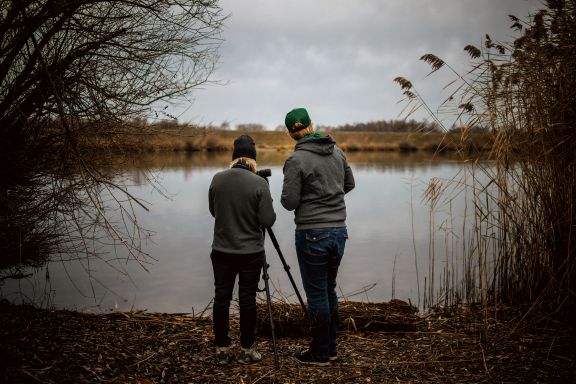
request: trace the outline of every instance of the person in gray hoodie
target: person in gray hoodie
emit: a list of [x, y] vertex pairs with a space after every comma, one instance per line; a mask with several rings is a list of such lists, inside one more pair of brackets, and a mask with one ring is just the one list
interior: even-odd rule
[[297, 141], [294, 151], [286, 161], [283, 168], [284, 178], [280, 204], [289, 211], [294, 211], [296, 252], [304, 289], [307, 297], [307, 308], [311, 337], [308, 350], [298, 353], [294, 356], [300, 363], [319, 365], [328, 365], [329, 361], [337, 358], [338, 305], [336, 291], [336, 278], [348, 236], [346, 225], [346, 208], [344, 196], [356, 186], [352, 171], [343, 152], [332, 137], [316, 132], [305, 108], [295, 108], [286, 115], [285, 124], [292, 138]]
[[256, 147], [253, 139], [247, 135], [242, 135], [235, 140], [231, 167], [214, 175], [209, 190], [209, 211], [215, 219], [211, 258], [214, 274], [215, 295], [213, 307], [213, 320], [214, 342], [216, 349], [216, 362], [221, 365], [230, 363], [232, 356], [230, 350], [231, 340], [229, 336], [229, 310], [236, 278], [238, 275], [238, 294], [240, 310], [240, 338], [241, 350], [237, 361], [247, 364], [261, 360], [261, 354], [255, 349], [256, 297], [260, 275], [265, 258], [263, 227], [271, 227], [277, 218], [272, 205], [272, 199], [267, 180], [256, 173]]

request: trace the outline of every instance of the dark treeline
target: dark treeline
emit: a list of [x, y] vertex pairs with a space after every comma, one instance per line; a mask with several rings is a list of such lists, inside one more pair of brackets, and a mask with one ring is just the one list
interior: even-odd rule
[[[378, 121], [349, 123], [337, 126], [323, 125], [322, 124], [316, 125], [316, 129], [320, 131], [346, 131], [369, 132], [420, 132], [424, 133], [433, 132], [442, 132], [439, 126], [434, 122], [412, 120], [379, 120]], [[194, 128], [208, 130], [229, 130], [258, 132], [267, 130], [265, 125], [258, 123], [242, 123], [232, 126], [227, 121], [219, 125], [213, 125], [201, 126], [194, 124], [184, 122], [180, 123], [176, 120], [169, 119], [152, 122], [148, 122], [144, 119], [137, 118], [128, 122], [126, 126], [132, 126], [136, 127], [147, 126], [154, 129], [169, 130], [188, 128]], [[282, 123], [274, 128], [275, 131], [284, 131], [286, 128]], [[463, 129], [462, 127], [453, 127], [450, 131], [455, 131]]]
[[407, 120], [391, 120], [383, 120], [361, 123], [357, 123], [347, 124], [335, 127], [323, 126], [318, 126], [318, 130], [335, 131], [351, 131], [374, 132], [439, 132], [441, 131], [437, 124], [433, 122], [423, 121], [417, 121], [413, 119]]
[[[417, 133], [439, 133], [446, 132], [446, 127], [442, 127], [433, 121], [418, 121], [414, 119], [407, 120], [405, 119], [391, 119], [366, 122], [358, 122], [335, 126], [319, 124], [314, 127], [319, 131], [328, 132], [391, 132], [408, 133], [412, 132]], [[138, 128], [147, 127], [152, 129], [152, 131], [167, 131], [180, 130], [190, 128], [201, 130], [233, 130], [245, 132], [259, 132], [266, 131], [267, 127], [263, 124], [257, 123], [241, 123], [234, 126], [228, 122], [224, 122], [219, 125], [201, 125], [185, 122], [180, 122], [176, 119], [166, 119], [150, 121], [143, 118], [135, 118], [128, 121], [124, 124], [124, 128]], [[460, 133], [464, 131], [471, 133], [486, 133], [487, 129], [479, 125], [454, 125], [447, 130], [451, 133]], [[277, 131], [283, 131], [287, 128], [282, 124], [279, 124], [272, 130]]]
[[[324, 125], [320, 124], [315, 127], [318, 131], [346, 131], [369, 132], [441, 132], [441, 130], [435, 122], [408, 120], [380, 120], [378, 121], [349, 123], [337, 126]], [[199, 128], [229, 130], [234, 129], [238, 131], [266, 131], [265, 125], [257, 123], [244, 123], [238, 124], [234, 127], [227, 123], [224, 123], [219, 126], [195, 127]], [[153, 123], [149, 125], [159, 128], [176, 128], [184, 126], [194, 126], [191, 124], [179, 124], [175, 121], [167, 121], [160, 123]], [[280, 131], [284, 131], [286, 128], [282, 123], [273, 130]], [[456, 130], [462, 128], [453, 128]]]

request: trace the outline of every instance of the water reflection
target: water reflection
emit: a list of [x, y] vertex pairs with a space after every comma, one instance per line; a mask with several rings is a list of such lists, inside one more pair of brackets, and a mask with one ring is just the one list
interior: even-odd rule
[[[127, 263], [122, 250], [103, 250], [103, 256], [62, 262], [56, 254], [52, 262], [32, 270], [33, 275], [25, 279], [7, 279], [0, 288], [2, 296], [14, 301], [32, 301], [40, 305], [83, 310], [145, 310], [157, 312], [199, 312], [210, 304], [213, 293], [213, 277], [209, 258], [213, 220], [207, 209], [208, 186], [214, 173], [228, 166], [231, 153], [162, 153], [143, 156], [124, 164], [125, 174], [133, 183], [130, 192], [148, 202], [150, 211], [137, 210], [140, 225], [156, 234], [144, 250], [159, 261], [146, 266], [148, 271], [133, 263]], [[463, 163], [447, 157], [432, 158], [429, 154], [386, 152], [362, 153], [348, 153], [348, 158], [355, 173], [357, 188], [347, 196], [349, 240], [340, 271], [339, 290], [345, 296], [373, 285], [371, 289], [349, 299], [358, 300], [387, 301], [394, 297], [418, 302], [418, 286], [423, 289], [425, 273], [428, 269], [429, 241], [429, 211], [422, 201], [422, 194], [431, 177], [450, 179], [462, 169]], [[271, 168], [270, 186], [278, 218], [273, 230], [299, 287], [301, 287], [294, 247], [294, 231], [293, 214], [284, 210], [279, 203], [282, 184], [282, 164], [290, 152], [266, 151], [262, 150], [257, 153], [260, 168]], [[287, 276], [272, 244], [267, 240], [266, 248], [270, 265], [270, 281], [275, 296], [296, 300]], [[455, 202], [451, 209], [455, 212], [464, 212], [463, 206]], [[151, 187], [151, 178], [161, 189]], [[420, 272], [418, 281], [415, 274], [417, 266]], [[457, 228], [460, 223], [450, 223]]]
[[[163, 169], [192, 171], [207, 167], [227, 167], [231, 159], [229, 152], [160, 152], [158, 153], [151, 153], [131, 159], [123, 163], [123, 167], [128, 167], [131, 171], [148, 169], [159, 170]], [[438, 166], [451, 162], [460, 162], [459, 156], [455, 154], [434, 155], [426, 151], [413, 152], [383, 151], [375, 151], [373, 152], [348, 152], [346, 155], [349, 161], [359, 168], [396, 169], [401, 169], [425, 166]], [[257, 158], [259, 167], [282, 166], [291, 151], [264, 149], [259, 149]]]

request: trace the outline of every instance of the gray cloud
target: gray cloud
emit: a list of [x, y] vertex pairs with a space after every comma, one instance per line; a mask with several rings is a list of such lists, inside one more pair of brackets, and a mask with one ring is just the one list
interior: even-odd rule
[[183, 103], [176, 112], [181, 121], [219, 124], [224, 121], [232, 123], [261, 123], [272, 129], [282, 123], [286, 112], [296, 106], [306, 106], [316, 124], [329, 125], [397, 118], [402, 108], [398, 102], [402, 96], [398, 86], [392, 81], [397, 75], [409, 78], [433, 106], [445, 97], [440, 88], [451, 78], [447, 74], [426, 78], [430, 68], [418, 58], [425, 53], [435, 53], [457, 68], [465, 68], [468, 59], [462, 48], [469, 43], [480, 46], [486, 32], [496, 40], [511, 41], [514, 35], [510, 28], [509, 13], [524, 18], [542, 6], [538, 0], [314, 0], [225, 0], [221, 3], [225, 12], [231, 14], [225, 28], [220, 63], [212, 78], [227, 84], [207, 87], [194, 93], [192, 103]]

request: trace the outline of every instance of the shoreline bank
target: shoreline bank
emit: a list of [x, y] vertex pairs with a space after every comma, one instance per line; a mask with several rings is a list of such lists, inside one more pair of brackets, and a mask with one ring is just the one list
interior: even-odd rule
[[[278, 372], [274, 368], [273, 347], [270, 339], [263, 331], [257, 335], [257, 345], [263, 356], [262, 362], [247, 367], [236, 363], [224, 367], [216, 366], [213, 361], [212, 328], [210, 318], [196, 318], [179, 314], [157, 314], [138, 312], [120, 312], [99, 315], [60, 310], [37, 309], [30, 306], [2, 305], [0, 317], [3, 325], [0, 336], [0, 352], [3, 363], [0, 369], [0, 381], [24, 383], [31, 382], [88, 383], [100, 382], [125, 383], [181, 382], [196, 383], [303, 383], [402, 382], [507, 382], [514, 383], [537, 382], [571, 382], [576, 372], [574, 345], [576, 338], [574, 330], [561, 328], [554, 330], [541, 324], [530, 324], [525, 321], [521, 327], [517, 327], [519, 319], [514, 309], [493, 309], [485, 319], [483, 310], [474, 306], [434, 311], [424, 316], [395, 311], [387, 314], [404, 324], [411, 324], [412, 329], [392, 331], [371, 330], [361, 325], [360, 318], [371, 311], [376, 313], [395, 308], [391, 303], [376, 305], [345, 302], [339, 339], [339, 359], [326, 368], [301, 366], [291, 358], [292, 354], [307, 344], [307, 337], [283, 334], [277, 337], [280, 366]], [[238, 319], [234, 316], [231, 321], [232, 337], [237, 344]], [[481, 329], [487, 329], [485, 336], [481, 336]], [[285, 315], [275, 307], [278, 316]], [[296, 304], [294, 311], [302, 311]]]

